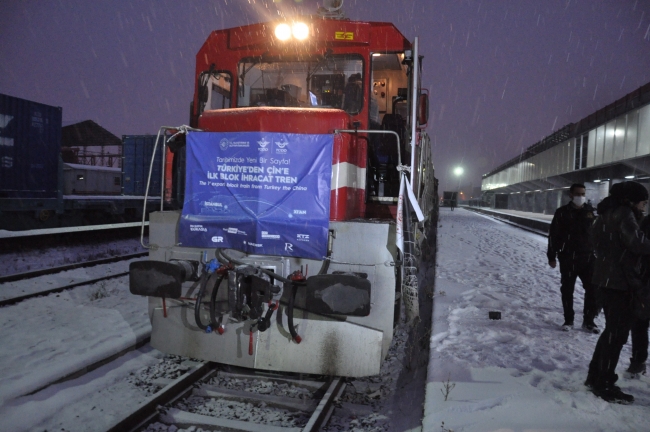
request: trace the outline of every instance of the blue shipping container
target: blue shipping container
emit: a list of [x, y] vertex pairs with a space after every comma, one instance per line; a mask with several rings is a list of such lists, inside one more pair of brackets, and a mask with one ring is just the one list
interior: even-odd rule
[[0, 198], [56, 198], [59, 187], [58, 177], [61, 142], [62, 107], [55, 107], [6, 95], [0, 93]]
[[[144, 196], [148, 177], [151, 160], [156, 139], [156, 135], [127, 135], [122, 137], [123, 148], [122, 153], [122, 195]], [[150, 185], [148, 193], [149, 196], [159, 197], [161, 188], [161, 174], [162, 144], [163, 136], [158, 144], [154, 162]]]

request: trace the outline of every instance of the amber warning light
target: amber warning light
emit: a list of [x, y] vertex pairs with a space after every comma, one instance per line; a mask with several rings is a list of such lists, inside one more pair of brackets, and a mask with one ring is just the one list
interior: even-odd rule
[[281, 23], [276, 26], [275, 31], [275, 35], [278, 40], [282, 41], [286, 41], [293, 38], [299, 41], [306, 40], [309, 36], [309, 29], [308, 25], [302, 22], [296, 22], [291, 25], [285, 23]]

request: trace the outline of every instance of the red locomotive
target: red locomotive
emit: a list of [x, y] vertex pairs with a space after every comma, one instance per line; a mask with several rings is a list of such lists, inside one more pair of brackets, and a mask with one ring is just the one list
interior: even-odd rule
[[417, 254], [421, 231], [437, 204], [429, 140], [425, 129], [428, 113], [428, 94], [420, 88], [421, 66], [417, 38], [411, 43], [390, 23], [349, 21], [333, 9], [317, 15], [213, 31], [197, 54], [194, 97], [187, 136], [167, 142], [165, 196], [168, 203], [179, 208], [150, 214], [150, 260], [131, 265], [130, 285], [132, 293], [149, 296], [153, 346], [165, 352], [258, 369], [349, 376], [376, 375], [390, 345], [403, 298], [409, 318], [417, 314]]

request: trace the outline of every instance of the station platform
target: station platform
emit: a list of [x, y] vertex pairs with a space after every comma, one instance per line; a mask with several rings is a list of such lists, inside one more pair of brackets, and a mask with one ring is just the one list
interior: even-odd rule
[[[560, 330], [563, 322], [559, 270], [550, 268], [545, 257], [547, 242], [546, 236], [524, 230], [466, 208], [441, 208], [438, 230], [437, 257], [425, 407], [422, 431], [490, 432], [495, 431], [647, 431], [647, 414], [650, 407], [650, 377], [627, 379], [624, 373], [631, 356], [629, 344], [624, 347], [617, 369], [620, 387], [637, 398], [633, 405], [610, 404], [593, 395], [584, 385], [590, 360], [599, 336], [580, 330], [584, 292], [579, 281], [575, 293], [576, 328], [568, 333]], [[601, 315], [595, 321], [603, 329], [605, 320]], [[496, 312], [501, 319], [490, 319], [490, 312]]]

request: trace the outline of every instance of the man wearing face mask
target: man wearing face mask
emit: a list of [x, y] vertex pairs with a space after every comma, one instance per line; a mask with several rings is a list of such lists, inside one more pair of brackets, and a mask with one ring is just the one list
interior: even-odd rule
[[599, 329], [594, 321], [600, 309], [597, 297], [597, 292], [591, 281], [594, 262], [594, 248], [590, 235], [590, 228], [594, 220], [594, 208], [585, 202], [586, 187], [582, 184], [573, 184], [569, 191], [570, 202], [556, 210], [549, 230], [547, 256], [550, 267], [555, 268], [557, 264], [556, 257], [560, 260], [561, 294], [564, 316], [562, 330], [568, 331], [573, 328], [574, 320], [573, 298], [575, 283], [578, 277], [581, 279], [585, 293], [582, 328], [593, 333], [599, 333]]

